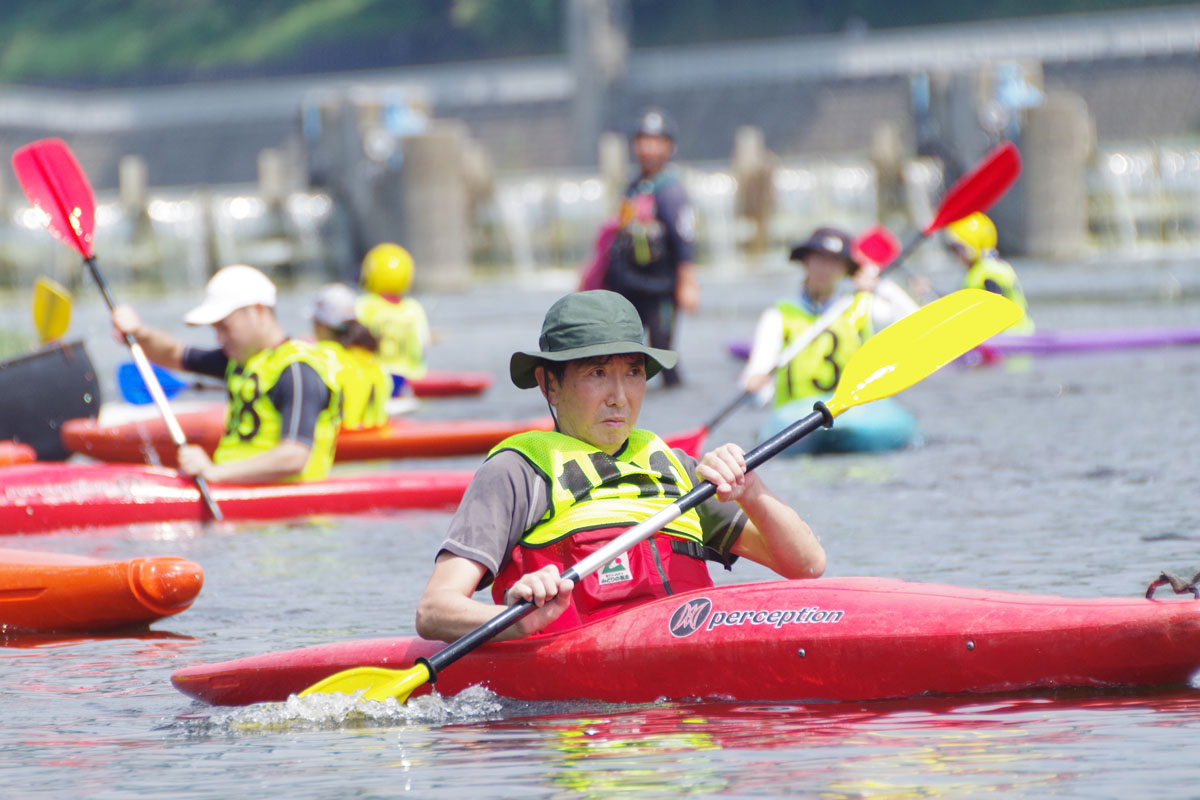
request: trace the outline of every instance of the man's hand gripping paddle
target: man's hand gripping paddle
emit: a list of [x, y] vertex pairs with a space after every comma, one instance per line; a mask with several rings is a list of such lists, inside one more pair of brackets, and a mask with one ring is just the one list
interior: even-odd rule
[[[829, 405], [817, 403], [813, 412], [746, 454], [746, 469], [752, 470], [818, 428], [831, 426], [837, 416], [851, 407], [888, 397], [923, 379], [943, 365], [1016, 322], [1022, 313], [1014, 303], [996, 294], [974, 289], [957, 291], [922, 308], [872, 337], [850, 358]], [[403, 703], [416, 688], [434, 680], [440, 671], [532, 612], [536, 606], [528, 600], [512, 605], [481, 626], [408, 670], [395, 670], [378, 667], [362, 667], [341, 671], [304, 690], [301, 694], [362, 692], [365, 699], [384, 700], [393, 696]], [[593, 553], [564, 572], [561, 577], [578, 582], [636, 544], [644, 540], [681, 515], [714, 495], [717, 487], [704, 481], [678, 500]]]
[[[879, 266], [882, 274], [902, 263], [912, 251], [928, 237], [948, 224], [976, 212], [988, 209], [1016, 181], [1021, 169], [1020, 157], [1016, 147], [1009, 141], [992, 150], [970, 173], [964, 175], [948, 190], [933, 219], [901, 250], [895, 237], [883, 226], [873, 226], [857, 239], [854, 245], [857, 252]], [[781, 369], [806, 348], [849, 308], [854, 298], [848, 295], [833, 304], [783, 350], [776, 362], [775, 369]], [[686, 452], [697, 456], [708, 433], [754, 394], [746, 389], [703, 425], [693, 431], [677, 434], [675, 440]]]
[[[115, 305], [104, 280], [98, 269], [93, 252], [93, 239], [95, 204], [91, 186], [71, 151], [61, 139], [51, 138], [33, 142], [18, 149], [11, 158], [18, 180], [28, 199], [47, 216], [46, 224], [52, 235], [79, 252], [111, 312]], [[141, 347], [131, 335], [126, 334], [124, 338], [142, 377], [166, 423], [176, 446], [187, 443], [184, 434], [168, 405], [166, 398]], [[220, 521], [223, 517], [202, 477], [195, 475], [195, 481], [213, 518]]]

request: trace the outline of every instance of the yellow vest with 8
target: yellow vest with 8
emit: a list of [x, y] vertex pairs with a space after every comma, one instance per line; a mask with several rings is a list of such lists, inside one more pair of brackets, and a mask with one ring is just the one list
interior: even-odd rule
[[285, 369], [298, 360], [314, 368], [330, 391], [330, 401], [318, 417], [309, 459], [304, 469], [291, 480], [317, 480], [325, 477], [333, 461], [341, 414], [341, 394], [329, 368], [327, 357], [311, 344], [290, 340], [274, 348], [261, 351], [250, 357], [243, 366], [230, 360], [226, 373], [228, 401], [225, 431], [213, 456], [214, 464], [244, 459], [272, 449], [281, 442], [283, 419], [268, 395]]

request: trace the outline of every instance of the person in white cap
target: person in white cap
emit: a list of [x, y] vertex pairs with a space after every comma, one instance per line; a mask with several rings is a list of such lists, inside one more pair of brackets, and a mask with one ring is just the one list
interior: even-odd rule
[[388, 423], [387, 401], [392, 395], [393, 382], [391, 376], [383, 370], [376, 356], [380, 345], [377, 338], [356, 316], [356, 293], [349, 287], [341, 283], [326, 284], [318, 291], [312, 312], [313, 328], [318, 348], [328, 355], [343, 398], [342, 428], [352, 430], [381, 427]]
[[214, 482], [268, 482], [323, 479], [332, 464], [341, 411], [341, 396], [327, 358], [313, 345], [287, 337], [275, 317], [276, 287], [261, 271], [246, 265], [231, 265], [220, 270], [208, 281], [203, 302], [184, 316], [188, 325], [212, 325], [220, 347], [205, 350], [188, 346], [167, 332], [145, 325], [131, 306], [117, 306], [112, 313], [112, 321], [118, 335], [131, 334], [155, 364], [225, 379], [229, 391], [225, 430], [212, 458], [197, 445], [184, 445], [177, 454], [181, 471]]

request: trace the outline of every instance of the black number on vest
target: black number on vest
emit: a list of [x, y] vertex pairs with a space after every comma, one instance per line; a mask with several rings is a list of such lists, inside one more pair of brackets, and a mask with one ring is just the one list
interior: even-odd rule
[[839, 339], [836, 333], [830, 329], [824, 332], [829, 336], [830, 342], [829, 350], [823, 358], [831, 367], [831, 376], [829, 380], [823, 382], [818, 377], [814, 377], [813, 384], [817, 389], [824, 391], [832, 391], [837, 385], [840, 379], [841, 367], [834, 357], [838, 350], [839, 343]]
[[[230, 415], [227, 424], [227, 432], [236, 433], [241, 441], [250, 441], [258, 434], [261, 424], [261, 420], [253, 405], [260, 395], [258, 374], [252, 374], [247, 381], [241, 381], [242, 390], [239, 395], [230, 395], [231, 402]], [[248, 397], [245, 388], [248, 384], [251, 390]]]
[[[599, 477], [601, 485], [612, 487], [627, 485], [635, 487], [640, 497], [653, 497], [657, 496], [676, 497], [681, 495], [676, 473], [666, 454], [659, 452], [652, 453], [649, 460], [651, 469], [661, 477], [661, 482], [649, 474], [623, 474], [612, 456], [598, 452], [589, 455], [589, 459]], [[560, 486], [571, 494], [577, 503], [590, 497], [593, 486], [579, 464], [574, 461], [568, 461], [557, 479]]]
[[679, 487], [679, 478], [667, 454], [661, 451], [657, 451], [652, 453], [649, 459], [650, 468], [660, 475], [662, 483], [662, 492], [665, 497], [679, 497], [682, 493]]
[[578, 463], [574, 461], [570, 461], [565, 464], [562, 472], [558, 478], [560, 485], [572, 494], [576, 502], [580, 502], [584, 500], [590, 495], [591, 485], [587, 477]]

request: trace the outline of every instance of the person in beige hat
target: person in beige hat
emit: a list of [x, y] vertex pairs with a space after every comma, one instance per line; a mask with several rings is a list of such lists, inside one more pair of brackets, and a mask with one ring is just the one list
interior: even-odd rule
[[[880, 269], [859, 254], [849, 233], [834, 227], [819, 227], [803, 242], [790, 249], [790, 260], [804, 267], [804, 276], [798, 292], [764, 311], [757, 322], [751, 352], [742, 376], [743, 388], [754, 393], [765, 388], [774, 378], [776, 407], [801, 399], [832, 392], [849, 357], [875, 332], [917, 309], [917, 304], [898, 286], [880, 278]], [[821, 332], [810, 327], [830, 308], [848, 295], [854, 299], [847, 309]], [[785, 348], [800, 337], [819, 333], [812, 342], [783, 367], [776, 369]]]
[[246, 265], [232, 265], [219, 270], [207, 283], [203, 301], [184, 316], [187, 325], [211, 325], [220, 347], [210, 350], [188, 346], [171, 334], [145, 324], [131, 306], [117, 306], [112, 313], [112, 323], [119, 338], [128, 333], [136, 339], [151, 360], [160, 365], [225, 379], [228, 390], [227, 426], [211, 459], [203, 447], [185, 444], [177, 454], [181, 471], [214, 482], [267, 482], [323, 479], [332, 463], [340, 418], [341, 398], [327, 358], [311, 344], [289, 338], [275, 317], [276, 287], [261, 271]]
[[[418, 606], [416, 628], [423, 637], [453, 641], [495, 616], [504, 604], [531, 599], [539, 608], [496, 638], [503, 639], [563, 629], [674, 593], [713, 585], [706, 562], [711, 559], [728, 566], [743, 555], [789, 578], [817, 577], [824, 571], [825, 552], [799, 515], [766, 487], [757, 472], [746, 472], [743, 450], [734, 444], [722, 445], [698, 461], [636, 425], [648, 378], [677, 362], [675, 352], [643, 345], [643, 325], [633, 305], [620, 295], [603, 289], [570, 294], [556, 302], [545, 315], [538, 350], [513, 353], [509, 373], [516, 387], [540, 389], [555, 419], [555, 430], [523, 432], [500, 443], [476, 473], [452, 522]], [[717, 485], [716, 497], [689, 511], [576, 585], [559, 577], [563, 571], [631, 526], [645, 520], [706, 479]], [[491, 584], [494, 604], [473, 600], [474, 592]]]

